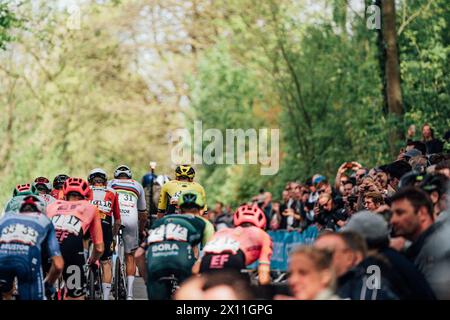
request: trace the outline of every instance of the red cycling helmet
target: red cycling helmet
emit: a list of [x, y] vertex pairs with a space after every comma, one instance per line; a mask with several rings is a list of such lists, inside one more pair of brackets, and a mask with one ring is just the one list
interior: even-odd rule
[[64, 183], [63, 188], [63, 192], [65, 197], [71, 192], [75, 192], [81, 194], [85, 199], [89, 199], [91, 195], [91, 189], [86, 181], [81, 178], [68, 178]]
[[242, 224], [247, 222], [252, 224], [261, 229], [265, 229], [266, 225], [266, 218], [264, 212], [255, 204], [253, 205], [244, 205], [239, 207], [234, 214], [233, 221], [235, 226], [238, 226]]

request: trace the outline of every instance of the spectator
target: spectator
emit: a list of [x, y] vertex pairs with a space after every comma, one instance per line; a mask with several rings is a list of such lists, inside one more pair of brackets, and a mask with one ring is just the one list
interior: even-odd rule
[[388, 223], [380, 216], [368, 211], [361, 211], [354, 215], [342, 230], [355, 232], [362, 236], [365, 240], [368, 248], [368, 254], [376, 257], [380, 257], [380, 260], [387, 260], [388, 263], [377, 264], [380, 268], [382, 274], [387, 277], [392, 285], [392, 288], [400, 299], [435, 299], [434, 293], [423, 276], [412, 263], [401, 254], [389, 247], [389, 232]]
[[446, 203], [447, 205], [446, 196], [447, 186], [449, 179], [444, 175], [438, 174], [433, 175], [426, 175], [421, 182], [419, 187], [423, 190], [428, 193], [432, 202], [433, 206], [433, 212], [435, 220], [440, 214], [440, 213], [446, 210]]
[[335, 281], [334, 271], [332, 267], [332, 255], [328, 251], [308, 246], [300, 246], [290, 255], [288, 283], [295, 298], [299, 300], [337, 300], [340, 298], [334, 293]]
[[252, 290], [248, 282], [240, 275], [233, 272], [225, 271], [215, 273], [207, 274], [192, 277], [183, 283], [175, 295], [175, 300], [250, 300], [255, 298]]
[[443, 151], [443, 142], [438, 139], [437, 140], [434, 136], [434, 131], [428, 123], [427, 123], [423, 125], [422, 130], [422, 141], [426, 146], [427, 154], [430, 154], [439, 153]]
[[406, 149], [405, 151], [407, 152], [413, 149], [419, 150], [420, 151], [422, 155], [426, 155], [426, 146], [423, 142], [419, 141], [409, 141], [407, 144]]
[[215, 207], [213, 211], [215, 216], [214, 224], [217, 231], [222, 229], [225, 228], [229, 228], [233, 227], [233, 218], [232, 214], [226, 212], [223, 208], [224, 206], [222, 202], [216, 202]]
[[402, 176], [412, 170], [412, 167], [407, 162], [403, 160], [400, 160], [386, 165], [380, 166], [380, 169], [385, 172], [388, 176], [388, 195], [392, 195], [394, 193], [398, 186], [398, 184]]
[[392, 213], [391, 222], [393, 229], [395, 235], [404, 237], [413, 242], [406, 252], [407, 256], [424, 275], [438, 299], [450, 299], [450, 263], [450, 243], [447, 238], [450, 233], [450, 224], [446, 220], [434, 222], [433, 207], [432, 202], [427, 194], [423, 191], [413, 187], [409, 187], [401, 190], [390, 199]]
[[375, 212], [384, 204], [384, 200], [381, 193], [379, 192], [369, 192], [364, 195], [364, 205], [365, 209], [371, 211]]
[[340, 209], [336, 208], [334, 201], [330, 193], [322, 193], [319, 198], [314, 209], [315, 216], [315, 220], [321, 228], [334, 231], [343, 226], [348, 217], [347, 212], [342, 208]]
[[448, 177], [446, 178], [450, 178], [450, 160], [446, 160], [436, 164], [436, 165], [435, 169], [436, 173], [442, 174], [446, 176]]
[[335, 190], [341, 194], [343, 194], [344, 190], [343, 191], [345, 182], [349, 180], [349, 175], [348, 177], [345, 173], [350, 170], [356, 172], [363, 167], [359, 163], [355, 162], [344, 162], [338, 169], [337, 174], [335, 180]]
[[280, 202], [276, 201], [272, 203], [272, 215], [269, 226], [270, 230], [278, 230], [280, 227], [282, 216], [280, 210], [281, 205]]
[[330, 251], [333, 255], [333, 267], [337, 276], [337, 293], [342, 299], [361, 300], [393, 300], [398, 299], [397, 295], [391, 290], [390, 282], [382, 276], [376, 286], [368, 286], [367, 284], [369, 273], [367, 268], [379, 261], [367, 256], [367, 245], [364, 239], [359, 234], [352, 232], [346, 232], [338, 233], [330, 232], [321, 234], [314, 243], [315, 247]]

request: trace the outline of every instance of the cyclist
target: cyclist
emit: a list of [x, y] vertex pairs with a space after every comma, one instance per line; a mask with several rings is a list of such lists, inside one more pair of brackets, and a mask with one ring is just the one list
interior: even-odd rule
[[9, 212], [16, 212], [20, 209], [20, 205], [23, 200], [25, 196], [34, 195], [38, 195], [38, 192], [34, 185], [26, 184], [21, 184], [23, 185], [18, 185], [14, 188], [13, 193], [13, 197], [9, 200], [5, 206], [5, 208], [2, 215]]
[[[86, 277], [84, 269], [86, 264], [94, 264], [99, 260], [104, 251], [104, 246], [100, 216], [97, 207], [86, 200], [91, 198], [91, 190], [87, 182], [80, 178], [69, 178], [64, 182], [63, 189], [65, 200], [58, 200], [48, 206], [47, 211], [48, 218], [51, 218], [56, 230], [56, 236], [59, 242], [61, 248], [61, 252], [65, 262], [65, 267], [63, 271], [63, 279], [66, 284], [67, 296], [68, 300], [84, 300], [85, 296], [86, 282]], [[94, 249], [87, 262], [84, 255], [83, 238], [88, 231], [94, 245]]]
[[203, 252], [204, 255], [200, 262], [194, 267], [194, 271], [207, 272], [224, 269], [235, 269], [239, 271], [249, 265], [258, 260], [258, 273], [259, 283], [262, 285], [270, 283], [270, 261], [272, 254], [272, 241], [270, 237], [264, 230], [266, 223], [266, 218], [263, 211], [256, 205], [243, 205], [238, 208], [234, 214], [234, 222], [235, 228], [226, 228], [216, 232], [212, 240], [204, 247]]
[[55, 177], [53, 181], [53, 189], [50, 193], [50, 195], [54, 197], [55, 199], [62, 200], [64, 199], [64, 195], [62, 189], [64, 182], [70, 177], [64, 174], [60, 174]]
[[120, 165], [114, 172], [114, 179], [108, 182], [108, 186], [117, 192], [121, 218], [124, 228], [123, 232], [125, 259], [127, 278], [127, 300], [133, 300], [133, 288], [134, 278], [136, 271], [136, 263], [134, 259], [134, 252], [139, 246], [140, 235], [144, 234], [145, 227], [147, 220], [146, 202], [144, 189], [140, 183], [132, 179], [132, 173], [129, 167], [125, 165]]
[[[112, 276], [112, 264], [111, 260], [113, 249], [113, 238], [116, 236], [121, 224], [120, 215], [120, 211], [118, 203], [118, 197], [115, 191], [106, 187], [107, 183], [107, 175], [105, 171], [99, 168], [92, 170], [88, 176], [88, 180], [93, 192], [92, 204], [96, 205], [99, 210], [102, 225], [103, 241], [105, 246], [105, 250], [102, 257], [100, 258], [102, 269], [102, 283], [104, 300], [109, 300], [109, 295], [111, 290]], [[112, 226], [114, 217], [114, 227]]]
[[[7, 283], [2, 289], [2, 293], [5, 299], [11, 299], [12, 295], [14, 278], [17, 277], [18, 283], [18, 292], [21, 300], [43, 300], [45, 295], [44, 287], [52, 286], [62, 271], [64, 264], [58, 243], [55, 236], [55, 230], [53, 225], [44, 212], [45, 204], [40, 198], [34, 195], [27, 195], [21, 201], [18, 212], [12, 212], [0, 220], [0, 281]], [[41, 262], [41, 252], [45, 248], [52, 260], [51, 269], [44, 280], [43, 276]]]
[[164, 214], [171, 214], [176, 213], [176, 209], [178, 201], [179, 195], [184, 191], [188, 190], [192, 190], [196, 191], [201, 194], [205, 202], [205, 207], [201, 209], [205, 211], [207, 210], [206, 203], [206, 195], [203, 187], [199, 184], [193, 181], [195, 174], [195, 170], [191, 166], [187, 165], [178, 165], [175, 171], [176, 179], [169, 181], [162, 186], [159, 199], [158, 206], [158, 218], [164, 217]]
[[48, 179], [44, 177], [39, 177], [35, 179], [33, 184], [38, 191], [38, 192], [40, 196], [45, 202], [48, 205], [57, 200], [52, 196], [50, 194], [52, 190], [52, 185]]
[[214, 229], [211, 223], [204, 218], [200, 216], [200, 212], [204, 205], [204, 201], [202, 195], [194, 191], [186, 191], [180, 197], [180, 207], [183, 214], [176, 214], [168, 215], [154, 222], [150, 230], [147, 238], [136, 252], [136, 258], [138, 263], [143, 271], [142, 274], [147, 285], [148, 299], [153, 300], [169, 299], [172, 293], [171, 288], [166, 281], [162, 280], [161, 278], [174, 275], [180, 283], [192, 275], [192, 266], [199, 256], [199, 244], [203, 245], [207, 243], [214, 233]]

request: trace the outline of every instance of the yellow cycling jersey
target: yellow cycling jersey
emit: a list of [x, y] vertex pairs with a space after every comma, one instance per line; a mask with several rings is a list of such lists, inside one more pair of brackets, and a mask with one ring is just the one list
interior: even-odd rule
[[206, 200], [206, 195], [203, 187], [199, 184], [195, 182], [172, 180], [166, 183], [162, 186], [158, 203], [158, 211], [163, 212], [167, 214], [172, 214], [176, 212], [178, 198], [182, 192], [187, 191], [195, 191], [201, 194], [205, 202], [205, 206], [202, 211], [207, 211]]

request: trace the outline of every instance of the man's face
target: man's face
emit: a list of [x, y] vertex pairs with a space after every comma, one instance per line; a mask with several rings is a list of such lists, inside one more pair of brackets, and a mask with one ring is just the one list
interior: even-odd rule
[[282, 197], [285, 202], [289, 199], [289, 191], [286, 191], [286, 190], [282, 192]]
[[347, 197], [351, 195], [353, 191], [353, 185], [350, 183], [346, 183], [348, 184], [344, 184], [344, 189], [343, 196]]
[[366, 170], [364, 169], [358, 169], [356, 172], [356, 179], [357, 185], [361, 184], [366, 173]]
[[386, 173], [384, 172], [378, 172], [376, 175], [376, 180], [380, 185], [381, 187], [385, 188], [387, 187], [388, 177]]
[[325, 197], [320, 197], [318, 201], [319, 207], [321, 207], [325, 210], [327, 211], [331, 211], [333, 206], [331, 198], [327, 197], [329, 196], [323, 196]]
[[371, 211], [375, 211], [379, 206], [375, 204], [375, 203], [372, 198], [368, 197], [367, 196], [364, 200], [364, 206], [367, 210]]
[[318, 271], [314, 264], [308, 256], [304, 254], [295, 254], [290, 258], [289, 269], [289, 275], [288, 282], [292, 292], [297, 299], [302, 300], [313, 300], [320, 292], [326, 288], [326, 283], [323, 272]]
[[222, 205], [220, 203], [216, 203], [215, 205], [215, 209], [214, 211], [218, 213], [221, 212], [222, 212]]
[[422, 133], [425, 139], [427, 139], [431, 138], [431, 128], [428, 126], [424, 126], [422, 130]]
[[420, 223], [419, 216], [412, 205], [410, 201], [406, 199], [401, 199], [392, 203], [391, 207], [392, 215], [390, 221], [396, 236], [402, 236], [409, 240], [413, 240], [417, 235], [420, 231]]
[[333, 267], [336, 273], [337, 278], [338, 277], [344, 274], [349, 270], [355, 265], [355, 259], [354, 255], [350, 249], [346, 245], [344, 241], [340, 237], [331, 234], [318, 238], [314, 243], [314, 247], [315, 247], [333, 252]]
[[438, 170], [436, 172], [443, 175], [448, 176], [446, 177], [450, 178], [450, 169], [446, 168]]

